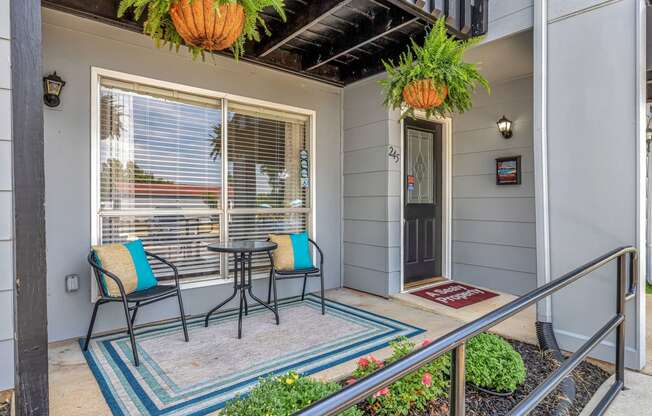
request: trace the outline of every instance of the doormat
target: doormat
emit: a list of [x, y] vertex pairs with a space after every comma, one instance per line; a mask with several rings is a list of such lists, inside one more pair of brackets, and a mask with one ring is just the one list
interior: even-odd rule
[[212, 316], [208, 328], [204, 327], [203, 316], [188, 320], [190, 343], [184, 342], [179, 323], [162, 324], [137, 330], [136, 341], [141, 359], [140, 367], [133, 367], [128, 335], [123, 334], [101, 336], [92, 340], [88, 351], [84, 355], [114, 416], [154, 415], [177, 416], [195, 416], [211, 414], [224, 406], [227, 401], [248, 392], [263, 377], [276, 376], [291, 371], [306, 375], [313, 374], [385, 347], [398, 337], [410, 337], [421, 334], [424, 330], [392, 319], [326, 299], [326, 315], [321, 315], [321, 304], [317, 296], [307, 295], [304, 301], [296, 298], [279, 301], [280, 325], [276, 325], [272, 314], [261, 306], [249, 307], [249, 315], [243, 320], [244, 332], [242, 340], [237, 338], [237, 311], [226, 311]]
[[451, 282], [410, 293], [437, 303], [457, 309], [486, 300], [487, 299], [498, 296], [499, 294], [457, 282]]

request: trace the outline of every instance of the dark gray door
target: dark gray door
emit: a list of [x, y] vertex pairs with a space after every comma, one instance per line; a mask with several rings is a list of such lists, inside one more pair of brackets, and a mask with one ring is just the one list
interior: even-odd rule
[[404, 280], [407, 284], [441, 275], [442, 262], [441, 253], [442, 225], [441, 220], [442, 208], [441, 204], [442, 194], [442, 130], [441, 125], [420, 120], [406, 120], [404, 135], [405, 162], [404, 183]]

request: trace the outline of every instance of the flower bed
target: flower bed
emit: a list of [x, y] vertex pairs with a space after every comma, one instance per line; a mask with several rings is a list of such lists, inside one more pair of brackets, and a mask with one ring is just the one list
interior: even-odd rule
[[[553, 358], [536, 346], [516, 341], [507, 341], [493, 334], [481, 334], [467, 344], [467, 373], [466, 404], [467, 416], [506, 415], [513, 407], [531, 393], [558, 366]], [[352, 375], [340, 384], [320, 382], [291, 373], [280, 377], [263, 380], [246, 398], [231, 401], [224, 410], [224, 416], [286, 416], [370, 374], [410, 353], [416, 346], [406, 339], [399, 339], [392, 344], [395, 352], [384, 362], [371, 355], [358, 359], [357, 368]], [[446, 355], [384, 389], [380, 390], [354, 408], [348, 410], [343, 416], [395, 416], [447, 416], [449, 407], [447, 395], [450, 375], [450, 356]], [[571, 408], [571, 415], [578, 415], [602, 383], [610, 376], [597, 366], [584, 362], [573, 373], [577, 388], [577, 397]], [[558, 395], [553, 392], [530, 414], [538, 416], [549, 415], [557, 405]], [[430, 342], [426, 339], [421, 346], [425, 346]]]

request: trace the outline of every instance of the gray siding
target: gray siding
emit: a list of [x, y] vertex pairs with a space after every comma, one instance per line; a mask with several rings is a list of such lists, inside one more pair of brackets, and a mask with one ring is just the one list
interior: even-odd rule
[[[56, 70], [66, 81], [61, 108], [45, 111], [45, 146], [48, 285], [49, 340], [53, 341], [82, 335], [86, 331], [91, 312], [89, 270], [85, 259], [90, 243], [90, 109], [90, 67], [96, 66], [128, 73], [315, 110], [316, 114], [316, 238], [324, 252], [327, 288], [340, 286], [341, 220], [340, 197], [341, 89], [225, 58], [192, 61], [189, 56], [156, 48], [146, 36], [103, 25], [99, 23], [44, 9], [44, 72]], [[182, 291], [187, 313], [201, 314], [228, 296], [229, 284]], [[99, 313], [97, 332], [122, 326], [124, 318], [117, 307], [106, 305]], [[177, 308], [172, 301], [144, 308], [140, 322], [158, 320], [177, 315]], [[64, 276], [74, 272], [81, 276], [80, 292], [65, 293]], [[300, 294], [301, 284], [298, 280], [279, 283], [280, 297]], [[255, 281], [255, 291], [260, 294], [266, 291], [266, 280]], [[310, 291], [318, 288], [319, 280], [313, 279], [308, 283]]]
[[401, 184], [400, 165], [388, 157], [389, 146], [393, 146], [400, 154], [400, 134], [394, 134], [393, 128], [399, 123], [382, 104], [382, 97], [376, 79], [372, 79], [344, 88], [343, 177], [343, 217], [344, 227], [343, 238], [344, 286], [385, 296], [400, 289], [400, 195]]
[[[643, 100], [645, 76], [636, 72], [643, 69], [643, 60], [637, 61], [639, 54], [636, 45], [646, 34], [637, 33], [636, 15], [644, 2], [637, 0], [612, 2], [593, 0], [555, 0], [549, 2], [548, 47], [548, 82], [542, 86], [548, 91], [548, 119], [543, 121], [547, 124], [550, 246], [551, 278], [555, 278], [616, 247], [638, 243], [637, 187], [641, 178], [636, 170], [637, 162], [645, 147], [641, 120], [636, 119], [642, 110], [637, 104]], [[567, 350], [575, 350], [614, 314], [615, 308], [615, 264], [596, 272], [555, 295], [552, 302], [553, 323], [560, 346]], [[639, 333], [636, 301], [630, 301], [626, 313], [626, 364], [632, 367], [641, 368], [640, 354], [635, 353]], [[593, 352], [599, 359], [614, 360], [614, 337], [610, 337]], [[639, 294], [640, 306], [644, 309], [644, 295]]]
[[483, 42], [489, 42], [533, 27], [533, 8], [534, 0], [500, 0], [498, 1], [489, 1], [489, 13], [488, 32]]
[[[536, 253], [532, 131], [532, 77], [523, 78], [492, 84], [492, 95], [482, 92], [476, 97], [471, 111], [453, 118], [453, 169], [452, 188], [453, 208], [452, 279], [467, 282], [513, 294], [521, 294], [536, 287]], [[522, 155], [522, 185], [496, 186], [495, 181], [495, 159], [499, 157]], [[503, 113], [513, 121], [514, 136], [507, 141], [496, 130], [496, 121]]]
[[14, 387], [14, 331], [13, 327], [14, 315], [13, 305], [14, 293], [13, 257], [12, 252], [13, 247], [12, 236], [13, 232], [12, 197], [12, 160], [11, 105], [10, 45], [9, 0], [0, 0], [0, 391]]

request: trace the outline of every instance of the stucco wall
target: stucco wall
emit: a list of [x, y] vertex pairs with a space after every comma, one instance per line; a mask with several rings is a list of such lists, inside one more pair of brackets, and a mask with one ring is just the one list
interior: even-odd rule
[[[79, 336], [85, 332], [91, 314], [89, 269], [85, 261], [90, 242], [90, 71], [93, 66], [224, 92], [315, 110], [317, 114], [316, 171], [316, 237], [325, 254], [326, 283], [328, 288], [338, 287], [340, 283], [341, 214], [340, 209], [340, 110], [340, 89], [243, 63], [237, 64], [227, 58], [209, 59], [205, 62], [193, 61], [186, 55], [154, 48], [152, 41], [145, 36], [110, 27], [99, 23], [44, 9], [44, 72], [57, 71], [66, 81], [61, 108], [45, 111], [45, 153], [49, 337], [51, 341]], [[183, 291], [187, 313], [200, 315], [228, 296], [230, 284]], [[144, 308], [138, 322], [145, 322], [177, 315], [177, 306], [171, 301]], [[96, 331], [124, 326], [122, 313], [115, 305], [102, 306]], [[64, 276], [72, 273], [81, 275], [79, 292], [65, 293]], [[279, 283], [280, 296], [299, 294], [300, 281]], [[257, 281], [254, 288], [259, 294], [266, 290], [266, 281]], [[316, 290], [319, 282], [313, 279], [308, 289]]]
[[[453, 200], [453, 231], [452, 262], [454, 279], [514, 294], [522, 294], [536, 287], [536, 250], [533, 151], [533, 81], [531, 75], [514, 80], [493, 82], [491, 96], [482, 89], [474, 98], [474, 105], [470, 112], [453, 117], [453, 176], [452, 180]], [[495, 158], [521, 155], [522, 183], [517, 185], [498, 186], [495, 182]], [[505, 140], [496, 129], [496, 122], [503, 114], [513, 121], [513, 137]]]
[[0, 0], [0, 391], [14, 387], [14, 349], [13, 330], [14, 314], [13, 310], [14, 288], [13, 262], [12, 249], [13, 218], [12, 211], [13, 198], [12, 189], [13, 184], [12, 177], [11, 93], [10, 44], [9, 0]]

